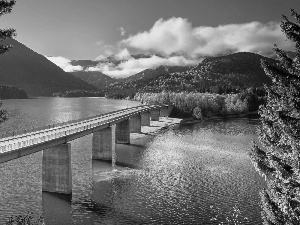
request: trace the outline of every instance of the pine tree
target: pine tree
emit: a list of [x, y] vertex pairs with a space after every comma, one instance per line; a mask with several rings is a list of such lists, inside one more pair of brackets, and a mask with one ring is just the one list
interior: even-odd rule
[[286, 35], [287, 39], [295, 42], [296, 54], [296, 59], [289, 58], [286, 53], [275, 45], [274, 50], [280, 61], [280, 65], [271, 65], [262, 61], [262, 66], [266, 74], [272, 78], [272, 87], [265, 87], [267, 92], [267, 103], [260, 107], [259, 113], [261, 117], [261, 125], [259, 129], [259, 140], [263, 147], [259, 147], [257, 144], [253, 143], [252, 150], [250, 155], [255, 167], [266, 180], [267, 188], [260, 193], [261, 197], [262, 215], [265, 225], [300, 225], [300, 16], [292, 9], [292, 15], [295, 19], [294, 23], [284, 16], [281, 25], [282, 30]]
[[[13, 6], [15, 5], [16, 1], [14, 0], [9, 0], [11, 1], [5, 0], [0, 0], [0, 16], [11, 12]], [[8, 29], [0, 29], [0, 42], [3, 42], [5, 39], [10, 38], [17, 35], [16, 34], [15, 29], [11, 28], [6, 28]], [[13, 47], [10, 45], [5, 45], [1, 44], [0, 47], [0, 55], [1, 55], [8, 51], [8, 50]], [[0, 123], [4, 121], [6, 118], [6, 111], [4, 110], [0, 110]], [[0, 101], [0, 108], [2, 104]]]
[[[0, 16], [4, 16], [3, 15], [11, 12], [13, 6], [15, 5], [16, 1], [14, 0], [9, 1], [5, 0], [0, 0]], [[15, 31], [16, 30], [12, 28], [9, 28], [5, 29], [0, 29], [0, 42], [3, 42], [5, 39], [10, 38], [16, 35]], [[0, 54], [3, 54], [9, 50], [12, 46], [10, 45], [0, 45]]]

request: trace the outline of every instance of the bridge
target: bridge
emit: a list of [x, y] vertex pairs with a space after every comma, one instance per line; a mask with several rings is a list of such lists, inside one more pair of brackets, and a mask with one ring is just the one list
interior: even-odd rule
[[92, 159], [115, 160], [115, 156], [116, 143], [130, 144], [130, 133], [141, 133], [141, 126], [150, 126], [150, 120], [155, 121], [159, 121], [159, 117], [165, 117], [169, 116], [173, 106], [163, 105], [142, 105], [136, 107], [124, 109], [79, 120], [67, 122], [62, 124], [49, 126], [42, 129], [10, 136], [0, 139], [0, 163], [2, 163], [31, 154], [39, 151], [43, 151], [42, 174], [42, 187], [43, 191], [53, 192], [67, 194], [72, 193], [71, 149], [70, 141], [82, 137], [86, 135], [93, 134], [92, 142]]

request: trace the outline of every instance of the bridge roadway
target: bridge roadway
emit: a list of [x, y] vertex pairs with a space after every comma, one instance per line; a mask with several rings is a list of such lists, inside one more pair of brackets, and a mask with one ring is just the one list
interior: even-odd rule
[[95, 132], [104, 129], [128, 119], [133, 116], [138, 115], [144, 112], [150, 112], [154, 110], [158, 110], [169, 106], [165, 105], [142, 105], [136, 107], [124, 109], [104, 114], [83, 120], [70, 123], [55, 127], [45, 129], [0, 139], [0, 163], [1, 163], [31, 154], [57, 145], [67, 143], [70, 141]]

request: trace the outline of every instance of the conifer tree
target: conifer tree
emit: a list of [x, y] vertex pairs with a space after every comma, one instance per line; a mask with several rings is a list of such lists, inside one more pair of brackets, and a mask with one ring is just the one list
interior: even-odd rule
[[[0, 16], [4, 16], [3, 15], [11, 12], [13, 6], [15, 5], [16, 1], [14, 0], [0, 0]], [[10, 38], [16, 35], [15, 30], [16, 29], [11, 28], [8, 28], [4, 29], [0, 29], [0, 42], [3, 42], [5, 39]], [[8, 51], [12, 46], [10, 45], [6, 45], [0, 44], [0, 55], [1, 55]], [[4, 121], [6, 118], [6, 113], [4, 110], [0, 110], [0, 123]], [[2, 104], [0, 101], [0, 108]]]
[[300, 225], [300, 15], [291, 9], [294, 20], [290, 20], [284, 15], [281, 24], [282, 31], [286, 34], [287, 39], [295, 42], [296, 58], [294, 59], [289, 58], [286, 53], [275, 45], [274, 50], [280, 61], [280, 65], [271, 65], [262, 61], [262, 66], [266, 74], [272, 78], [272, 87], [265, 87], [267, 91], [267, 99], [266, 103], [260, 107], [259, 113], [261, 117], [261, 125], [259, 129], [259, 141], [263, 147], [259, 147], [257, 144], [253, 143], [250, 156], [255, 167], [266, 180], [267, 188], [260, 193], [261, 197], [262, 215], [265, 225]]
[[[0, 16], [4, 16], [3, 15], [11, 12], [13, 6], [15, 5], [16, 1], [14, 0], [9, 0], [11, 1], [5, 0], [0, 0]], [[10, 38], [16, 35], [15, 30], [16, 29], [11, 28], [8, 28], [4, 29], [0, 29], [0, 42], [3, 42], [5, 39]], [[0, 54], [3, 54], [9, 50], [12, 46], [10, 45], [0, 45]]]

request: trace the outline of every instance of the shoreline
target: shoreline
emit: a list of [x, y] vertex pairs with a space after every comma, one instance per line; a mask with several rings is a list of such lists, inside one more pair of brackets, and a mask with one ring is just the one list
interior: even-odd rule
[[193, 117], [184, 118], [182, 119], [180, 124], [186, 124], [197, 123], [205, 121], [209, 121], [215, 119], [225, 119], [240, 118], [255, 117], [259, 118], [259, 115], [257, 111], [253, 112], [252, 112], [240, 114], [223, 115], [208, 117], [206, 117], [201, 120]]
[[167, 131], [180, 125], [183, 119], [179, 118], [161, 117], [160, 116], [159, 121], [151, 121], [150, 126], [142, 126], [141, 129], [142, 133], [134, 133], [130, 134], [131, 142], [130, 144], [139, 145], [144, 147], [158, 135], [163, 133]]

